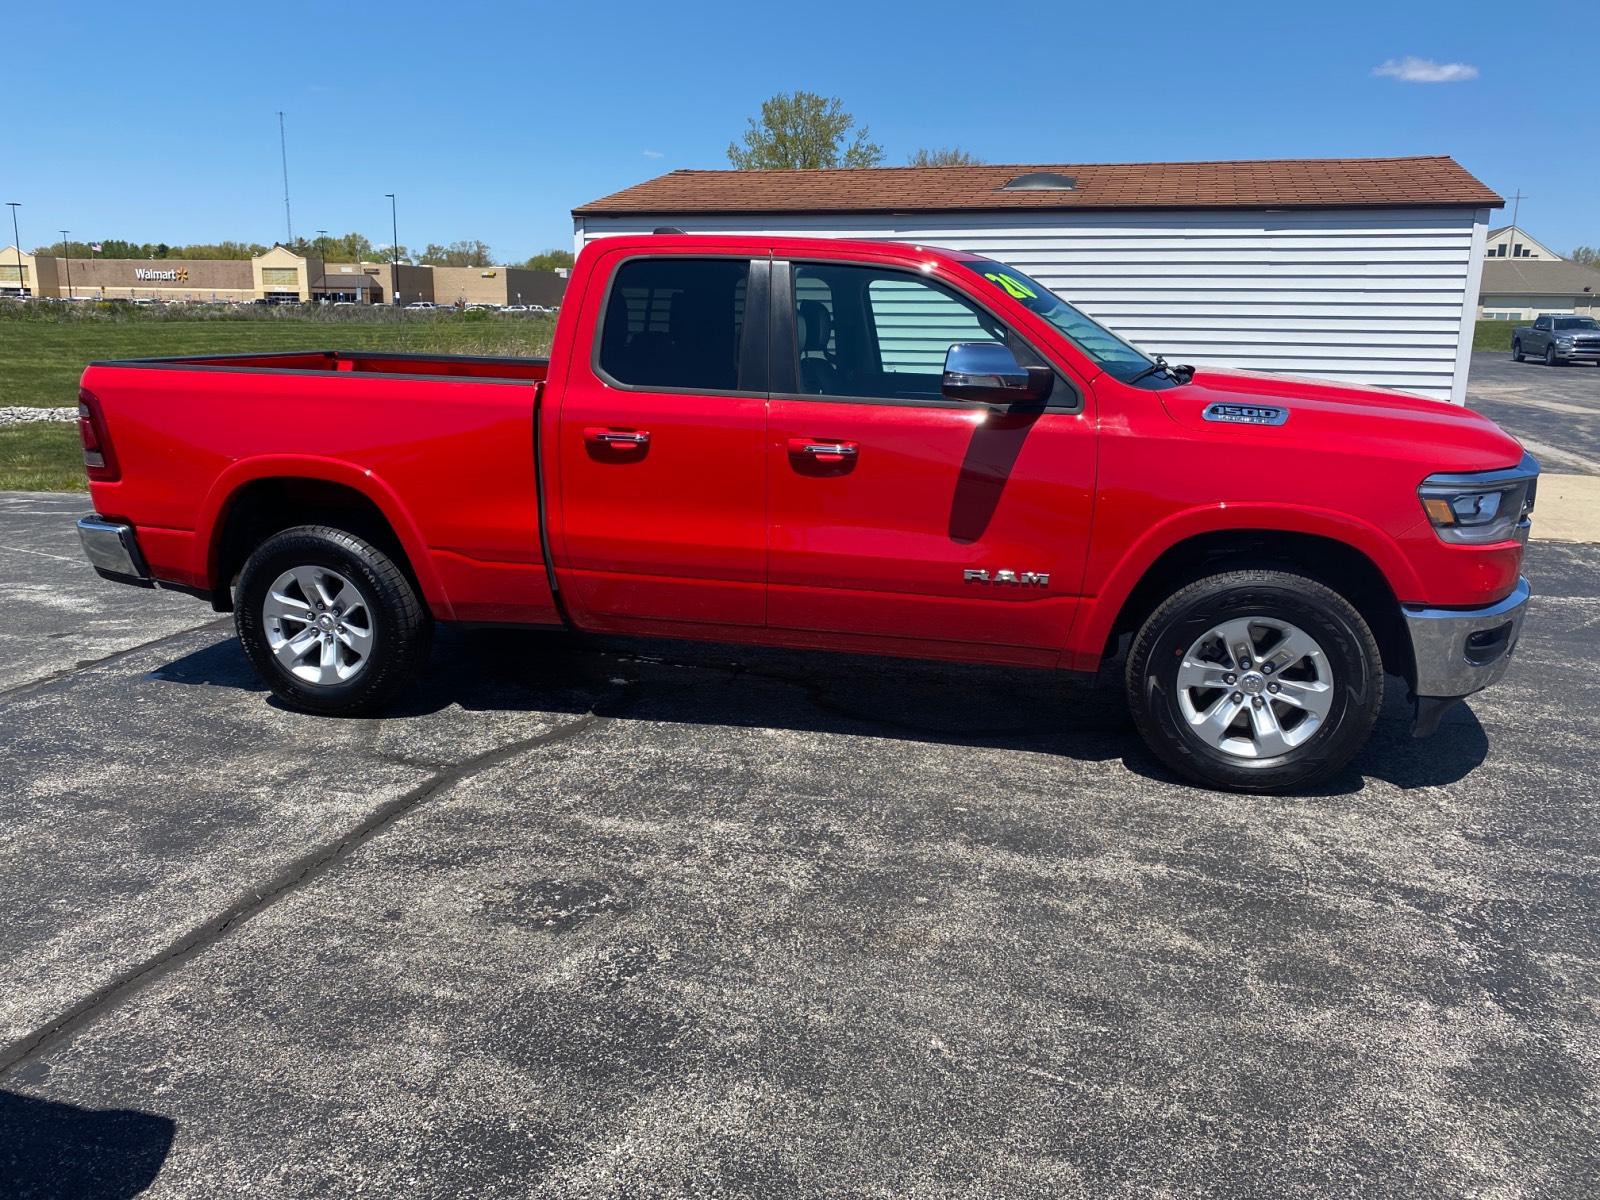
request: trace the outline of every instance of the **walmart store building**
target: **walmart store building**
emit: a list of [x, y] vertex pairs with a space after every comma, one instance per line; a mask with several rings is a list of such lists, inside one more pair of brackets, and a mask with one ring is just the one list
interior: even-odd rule
[[329, 263], [295, 254], [280, 246], [250, 260], [206, 260], [71, 258], [21, 253], [13, 246], [0, 250], [0, 296], [121, 300], [145, 299], [204, 302], [299, 301], [378, 303], [427, 301], [444, 305], [467, 303], [559, 305], [567, 279], [553, 272], [501, 266], [469, 267], [437, 267], [382, 263]]

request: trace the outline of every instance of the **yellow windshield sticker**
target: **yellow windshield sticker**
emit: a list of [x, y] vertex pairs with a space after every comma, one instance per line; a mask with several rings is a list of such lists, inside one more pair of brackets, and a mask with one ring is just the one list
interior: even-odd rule
[[1000, 273], [985, 273], [985, 277], [1000, 286], [1016, 299], [1037, 299], [1037, 293], [1008, 274]]

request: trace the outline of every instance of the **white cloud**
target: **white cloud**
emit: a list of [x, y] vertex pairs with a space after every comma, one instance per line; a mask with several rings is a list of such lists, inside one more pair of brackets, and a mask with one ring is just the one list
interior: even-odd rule
[[647, 149], [642, 151], [643, 156], [652, 159], [660, 159], [664, 157], [663, 152], [656, 150]]
[[1434, 60], [1409, 55], [1399, 59], [1390, 59], [1372, 70], [1373, 75], [1392, 78], [1407, 83], [1448, 83], [1468, 81], [1479, 77], [1478, 67], [1464, 63], [1441, 63]]

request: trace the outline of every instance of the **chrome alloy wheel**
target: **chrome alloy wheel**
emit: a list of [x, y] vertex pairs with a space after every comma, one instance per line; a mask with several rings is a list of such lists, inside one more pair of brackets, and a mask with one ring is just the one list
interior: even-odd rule
[[263, 624], [270, 649], [282, 668], [306, 683], [325, 686], [349, 682], [365, 668], [375, 644], [374, 619], [367, 600], [350, 580], [322, 566], [301, 566], [285, 571], [274, 581], [262, 605]]
[[1265, 759], [1284, 754], [1307, 742], [1327, 720], [1334, 698], [1332, 671], [1321, 646], [1309, 635], [1291, 623], [1273, 618], [1255, 616], [1222, 622], [1195, 640], [1183, 657], [1177, 676], [1177, 701], [1190, 730], [1209, 745], [1227, 755], [1243, 759]]

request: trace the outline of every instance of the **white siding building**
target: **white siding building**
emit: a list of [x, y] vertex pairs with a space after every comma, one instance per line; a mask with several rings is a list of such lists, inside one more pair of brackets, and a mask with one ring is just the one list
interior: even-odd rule
[[[1391, 387], [1461, 404], [1464, 395], [1489, 212], [1501, 199], [1448, 158], [1035, 166], [1003, 166], [771, 172], [677, 171], [574, 210], [575, 242], [669, 226], [688, 231], [891, 239], [971, 251], [1013, 264], [1140, 347], [1176, 362], [1279, 372]], [[1041, 170], [1071, 184], [1010, 189], [1008, 181]]]

